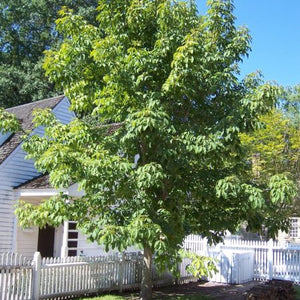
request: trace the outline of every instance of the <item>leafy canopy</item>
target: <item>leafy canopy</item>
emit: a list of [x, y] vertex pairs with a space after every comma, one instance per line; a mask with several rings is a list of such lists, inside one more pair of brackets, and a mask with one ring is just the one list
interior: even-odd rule
[[66, 195], [60, 195], [45, 201], [36, 208], [22, 202], [17, 212], [21, 224], [56, 225], [67, 219], [78, 220], [78, 225], [92, 241], [121, 249], [136, 243], [155, 254], [156, 262], [165, 267], [167, 263], [173, 264], [180, 246], [185, 236], [190, 233], [200, 234], [212, 241], [219, 241], [227, 230], [235, 231], [240, 222], [247, 221], [251, 229], [256, 230], [266, 221], [272, 233], [285, 226], [283, 205], [291, 200], [294, 194], [294, 187], [285, 175], [277, 175], [262, 183], [250, 179], [249, 168], [240, 140], [240, 134], [253, 131], [259, 122], [259, 116], [271, 110], [276, 100], [278, 88], [260, 80], [258, 75], [252, 74], [239, 81], [239, 64], [248, 53], [250, 37], [246, 28], [235, 28], [233, 12], [233, 2], [229, 0], [208, 0], [209, 8], [206, 15], [199, 17], [194, 1], [148, 0], [100, 0], [98, 8], [98, 26], [90, 25], [80, 17], [67, 10], [61, 11], [56, 27], [64, 39], [58, 50], [47, 50], [44, 66], [50, 79], [56, 83], [58, 89], [63, 89], [78, 117], [69, 124], [63, 125], [48, 112], [35, 114], [35, 124], [46, 126], [45, 137], [31, 136], [24, 147], [41, 172], [49, 172], [51, 183], [56, 187], [66, 187], [75, 181], [85, 193], [83, 197], [71, 199]]
[[300, 161], [299, 150], [300, 146], [299, 99], [299, 85], [292, 88], [287, 88], [283, 90], [280, 96], [280, 101], [278, 107], [267, 114], [260, 117], [260, 121], [262, 125], [259, 129], [247, 134], [241, 134], [241, 139], [248, 157], [248, 161], [252, 161], [252, 180], [263, 182], [268, 180], [276, 174], [283, 173], [293, 180], [298, 187], [297, 196], [291, 207], [291, 213], [298, 214], [299, 206], [299, 186], [298, 184], [300, 176]]
[[261, 116], [260, 120], [263, 126], [259, 129], [250, 134], [242, 134], [241, 137], [242, 141], [246, 148], [250, 159], [253, 154], [257, 156], [257, 162], [253, 164], [254, 174], [257, 180], [265, 181], [277, 173], [287, 173], [290, 177], [299, 178], [299, 159], [300, 137], [300, 131], [298, 126], [292, 119], [288, 117], [279, 109], [274, 109], [268, 114]]
[[67, 6], [86, 18], [96, 25], [96, 16], [95, 9], [97, 5], [97, 0], [90, 0], [86, 1], [78, 0], [53, 0], [49, 1], [41, 0], [2, 0], [0, 3], [0, 106], [9, 107], [41, 99], [58, 93], [53, 84], [49, 82], [45, 76], [42, 66], [44, 57], [43, 51], [57, 45], [61, 39], [61, 37], [56, 30], [55, 21], [62, 6]]

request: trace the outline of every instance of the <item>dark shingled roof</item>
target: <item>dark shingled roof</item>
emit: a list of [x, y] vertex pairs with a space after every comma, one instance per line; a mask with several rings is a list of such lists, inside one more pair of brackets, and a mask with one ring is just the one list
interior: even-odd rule
[[17, 188], [26, 189], [47, 189], [52, 188], [52, 187], [49, 181], [49, 175], [47, 174], [45, 175], [40, 175], [18, 186], [14, 187], [14, 189], [19, 189]]
[[[33, 129], [33, 118], [32, 114], [33, 110], [38, 108], [43, 109], [48, 108], [52, 109], [66, 96], [63, 95], [55, 97], [46, 99], [18, 106], [6, 109], [7, 112], [15, 114], [17, 118], [21, 121], [23, 130], [29, 130]], [[22, 141], [21, 137], [23, 133], [19, 132], [13, 134], [8, 138], [6, 142], [0, 147], [0, 164], [5, 160]]]

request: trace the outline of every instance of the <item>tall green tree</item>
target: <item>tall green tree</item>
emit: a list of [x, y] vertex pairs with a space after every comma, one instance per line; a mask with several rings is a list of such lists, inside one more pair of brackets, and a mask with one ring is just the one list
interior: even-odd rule
[[[213, 242], [221, 240], [227, 230], [235, 231], [241, 221], [247, 221], [251, 229], [257, 229], [266, 222], [273, 233], [286, 225], [282, 205], [290, 201], [294, 194], [293, 183], [284, 175], [273, 176], [267, 182], [255, 183], [249, 176], [249, 166], [242, 150], [239, 133], [254, 131], [260, 115], [271, 110], [276, 100], [278, 87], [262, 83], [256, 75], [247, 76], [244, 80], [239, 80], [239, 64], [249, 51], [249, 37], [247, 29], [235, 27], [232, 0], [210, 0], [207, 14], [199, 17], [194, 1], [148, 0], [100, 0], [98, 10], [99, 27], [93, 26], [67, 10], [62, 11], [56, 27], [65, 38], [59, 49], [48, 51], [45, 63], [47, 74], [70, 99], [72, 108], [79, 116], [69, 124], [63, 125], [49, 112], [38, 112], [35, 117], [35, 125], [45, 125], [45, 137], [30, 136], [24, 148], [35, 161], [36, 167], [43, 172], [49, 172], [53, 187], [66, 187], [73, 182], [77, 182], [86, 195], [75, 199], [62, 195], [46, 200], [38, 208], [22, 202], [17, 211], [21, 224], [56, 225], [67, 219], [76, 220], [80, 229], [92, 240], [113, 248], [123, 249], [130, 245], [137, 244], [144, 249], [144, 269], [141, 299], [151, 299], [152, 292], [151, 271], [153, 254], [156, 266], [174, 268], [179, 257], [178, 252], [185, 236], [191, 233], [200, 234]], [[9, 122], [2, 118], [2, 125], [9, 131]]]
[[274, 109], [269, 113], [260, 117], [260, 119], [262, 126], [250, 134], [242, 134], [241, 137], [243, 143], [248, 154], [249, 160], [252, 160], [254, 154], [255, 161], [253, 164], [253, 176], [258, 180], [264, 181], [277, 173], [285, 173], [296, 180], [300, 175], [300, 156], [299, 152], [300, 146], [300, 128], [293, 122], [294, 121], [278, 109]]
[[44, 58], [43, 52], [51, 47], [55, 47], [61, 37], [56, 30], [55, 21], [62, 6], [68, 6], [94, 24], [96, 24], [96, 14], [95, 10], [98, 0], [92, 0], [87, 1], [79, 0], [55, 0], [51, 1], [41, 0], [2, 0], [0, 4], [0, 105], [8, 107], [41, 99], [56, 94], [58, 92], [45, 76], [42, 66]]
[[279, 108], [283, 113], [286, 117], [290, 119], [294, 126], [300, 128], [300, 84], [299, 84], [292, 87], [287, 87], [283, 89], [281, 96], [281, 104]]
[[[277, 108], [266, 114], [260, 117], [261, 124], [260, 128], [251, 133], [247, 133], [241, 134], [241, 139], [248, 156], [248, 160], [252, 163], [252, 175], [254, 180], [263, 182], [267, 180], [272, 176], [278, 173], [284, 173], [298, 185], [300, 177], [300, 110], [300, 85], [294, 87], [290, 87], [282, 90]], [[299, 214], [299, 185], [298, 192], [294, 202], [290, 210], [292, 214]]]

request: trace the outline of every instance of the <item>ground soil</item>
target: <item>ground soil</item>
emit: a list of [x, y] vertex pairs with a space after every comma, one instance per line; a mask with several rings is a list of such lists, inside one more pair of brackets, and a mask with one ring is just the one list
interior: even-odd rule
[[231, 285], [219, 283], [207, 282], [192, 282], [187, 284], [172, 286], [174, 287], [167, 287], [156, 290], [154, 294], [158, 299], [162, 299], [166, 296], [175, 295], [179, 296], [182, 295], [203, 295], [212, 297], [214, 299], [230, 300], [233, 299], [240, 300], [245, 299], [246, 294], [248, 290], [250, 290], [253, 286], [258, 285], [262, 283], [256, 281], [252, 281], [244, 284], [235, 285]]
[[[192, 282], [184, 284], [176, 285], [154, 289], [153, 294], [153, 298], [158, 299], [166, 299], [171, 296], [196, 295], [210, 296], [212, 299], [233, 300], [242, 300], [246, 299], [246, 292], [254, 286], [259, 285], [264, 283], [256, 281], [252, 281], [244, 284], [235, 285], [231, 285], [219, 283], [207, 282]], [[140, 298], [135, 296], [134, 298], [132, 294], [128, 299], [132, 299], [135, 300]]]

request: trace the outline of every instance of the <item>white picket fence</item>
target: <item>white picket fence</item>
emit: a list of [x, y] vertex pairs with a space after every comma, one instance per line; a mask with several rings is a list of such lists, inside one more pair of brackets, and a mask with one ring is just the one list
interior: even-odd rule
[[[184, 248], [190, 251], [203, 255], [220, 258], [226, 256], [241, 253], [253, 253], [253, 280], [262, 280], [277, 279], [290, 280], [300, 285], [300, 245], [298, 244], [281, 243], [276, 241], [259, 241], [230, 239], [225, 239], [223, 243], [218, 244], [215, 246], [209, 246], [206, 239], [202, 239], [200, 236], [194, 235], [189, 235], [185, 241]], [[242, 266], [233, 266], [233, 268], [237, 268]], [[245, 265], [245, 262], [241, 263]]]
[[[12, 254], [0, 254], [0, 300], [23, 300], [54, 299], [69, 299], [73, 297], [107, 291], [132, 289], [139, 288], [142, 276], [142, 256], [137, 253], [119, 253], [98, 257], [80, 257], [54, 258], [42, 259], [37, 251], [32, 262], [20, 255]], [[217, 262], [220, 273], [213, 276], [210, 280], [232, 283], [240, 283], [250, 280], [267, 280], [272, 278], [290, 280], [300, 284], [300, 247], [296, 245], [282, 244], [272, 241], [266, 242], [234, 240], [227, 240], [222, 244], [214, 246], [209, 246], [206, 240], [194, 235], [189, 235], [182, 246], [187, 250], [200, 254], [217, 258]], [[169, 272], [159, 275], [154, 266], [152, 275], [155, 286], [171, 284], [175, 279]], [[185, 268], [190, 262], [186, 258], [178, 267], [181, 281], [192, 280], [192, 276], [186, 272]]]
[[[100, 291], [121, 290], [128, 288], [136, 288], [141, 280], [142, 258], [136, 253], [126, 253], [120, 255], [116, 254], [98, 257], [76, 257], [58, 258], [42, 259], [41, 267], [38, 272], [40, 276], [39, 291], [35, 292], [34, 298], [38, 299], [45, 299], [57, 296], [80, 295], [90, 293], [95, 293]], [[38, 264], [38, 254], [34, 260], [34, 264]]]
[[[36, 252], [32, 263], [16, 254], [0, 254], [0, 300], [27, 300], [50, 299], [69, 299], [72, 297], [108, 291], [120, 291], [139, 288], [142, 277], [142, 270], [143, 258], [141, 254], [137, 253], [117, 253], [110, 255], [95, 257], [85, 257], [45, 258], [41, 259], [39, 252]], [[173, 283], [175, 279], [168, 271], [161, 275], [157, 272], [154, 265], [152, 277], [155, 286], [166, 285]], [[193, 279], [191, 275], [187, 274], [185, 267], [190, 261], [184, 260], [179, 267], [181, 274], [181, 281], [189, 280]]]

